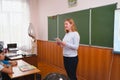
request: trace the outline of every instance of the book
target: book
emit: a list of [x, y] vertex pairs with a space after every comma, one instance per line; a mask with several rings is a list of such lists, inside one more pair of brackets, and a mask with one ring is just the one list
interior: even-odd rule
[[35, 69], [36, 67], [32, 65], [27, 64], [19, 66], [19, 69], [24, 72], [27, 71]]

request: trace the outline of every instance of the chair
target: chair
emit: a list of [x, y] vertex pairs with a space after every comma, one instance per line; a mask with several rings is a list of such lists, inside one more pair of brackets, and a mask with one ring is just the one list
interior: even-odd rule
[[42, 80], [71, 80], [66, 76], [65, 75], [58, 73], [50, 73]]

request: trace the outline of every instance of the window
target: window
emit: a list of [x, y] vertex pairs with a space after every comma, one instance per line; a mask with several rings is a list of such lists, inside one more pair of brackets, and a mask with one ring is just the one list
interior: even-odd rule
[[29, 10], [29, 8], [27, 0], [0, 0], [0, 41], [4, 41], [5, 44], [7, 44], [3, 47], [7, 47], [5, 46], [9, 43], [17, 43], [18, 47], [19, 48], [23, 48], [27, 50], [31, 48], [31, 40], [29, 36], [28, 35], [28, 29], [30, 21]]

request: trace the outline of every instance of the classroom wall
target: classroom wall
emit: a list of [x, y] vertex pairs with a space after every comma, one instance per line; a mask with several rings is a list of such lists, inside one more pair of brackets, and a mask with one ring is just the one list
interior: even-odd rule
[[[107, 48], [103, 48], [88, 46], [84, 46], [80, 45], [78, 51], [78, 56], [79, 60], [77, 68], [77, 74], [78, 80], [120, 80], [120, 55], [118, 54], [112, 54], [112, 49]], [[56, 45], [56, 43], [55, 42], [51, 42], [40, 40], [37, 41], [38, 45], [38, 67], [40, 68], [42, 77], [43, 79], [48, 73], [53, 72], [57, 72], [61, 73], [66, 74], [64, 68], [63, 62], [62, 49], [60, 46]], [[47, 65], [44, 65], [45, 64]]]
[[[29, 0], [30, 9], [31, 13], [31, 21], [33, 24], [36, 31], [38, 42], [37, 40], [38, 46], [38, 63], [42, 62], [45, 63], [58, 67], [62, 69], [65, 67], [63, 67], [62, 56], [62, 49], [55, 44], [57, 43], [53, 42], [46, 41], [44, 40], [48, 40], [48, 16], [67, 13], [82, 10], [97, 7], [111, 4], [115, 3], [119, 3], [117, 4], [117, 8], [120, 8], [120, 0], [78, 0], [78, 5], [75, 7], [69, 8], [67, 2], [69, 0]], [[80, 60], [79, 61], [77, 73], [80, 80], [120, 80], [120, 75], [119, 77], [120, 71], [120, 65], [119, 63], [120, 59], [120, 55], [116, 54], [113, 55], [112, 53], [112, 49], [103, 48], [99, 48], [90, 46], [81, 46], [78, 51], [79, 51], [78, 55]], [[61, 27], [63, 27], [62, 25]], [[40, 68], [41, 70], [41, 67]]]
[[39, 0], [29, 0], [28, 2], [30, 9], [29, 7], [30, 11], [30, 21], [32, 24], [36, 33], [36, 36], [40, 36], [38, 35], [39, 33], [40, 28], [39, 19]]
[[[67, 13], [81, 10], [92, 8], [102, 6], [111, 4], [116, 3], [118, 3], [117, 8], [120, 8], [120, 0], [77, 0], [78, 2], [77, 6], [69, 8], [68, 6], [68, 2], [67, 1], [69, 0], [38, 0], [39, 2], [38, 6], [39, 8], [39, 22], [40, 26], [39, 24], [39, 29], [35, 29], [37, 30], [37, 38], [40, 40], [48, 40], [48, 19], [47, 21], [48, 17], [49, 16], [50, 16], [54, 15]], [[63, 27], [62, 25], [61, 27]]]

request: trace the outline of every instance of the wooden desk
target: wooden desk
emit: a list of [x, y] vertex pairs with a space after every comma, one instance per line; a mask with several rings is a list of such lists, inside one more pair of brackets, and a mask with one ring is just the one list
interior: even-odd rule
[[[18, 63], [18, 65], [13, 67], [13, 72], [15, 73], [11, 74], [8, 74], [11, 79], [16, 78], [17, 78], [29, 75], [34, 74], [35, 76], [35, 74], [40, 72], [40, 70], [36, 68], [35, 69], [24, 72], [21, 71], [18, 66], [25, 65], [23, 64], [28, 64], [28, 63], [22, 60], [16, 60]], [[35, 79], [35, 78], [34, 77], [34, 79]]]
[[[37, 59], [37, 55], [35, 54], [27, 56], [29, 55], [25, 56], [24, 56], [21, 54], [20, 55], [9, 57], [11, 56], [6, 56], [6, 58], [4, 59], [9, 60], [17, 60], [22, 59], [28, 63], [37, 67], [38, 66]], [[25, 53], [21, 51], [22, 52], [18, 52], [21, 53]], [[8, 52], [7, 54], [9, 54]], [[15, 54], [16, 54], [16, 53], [15, 52]]]

